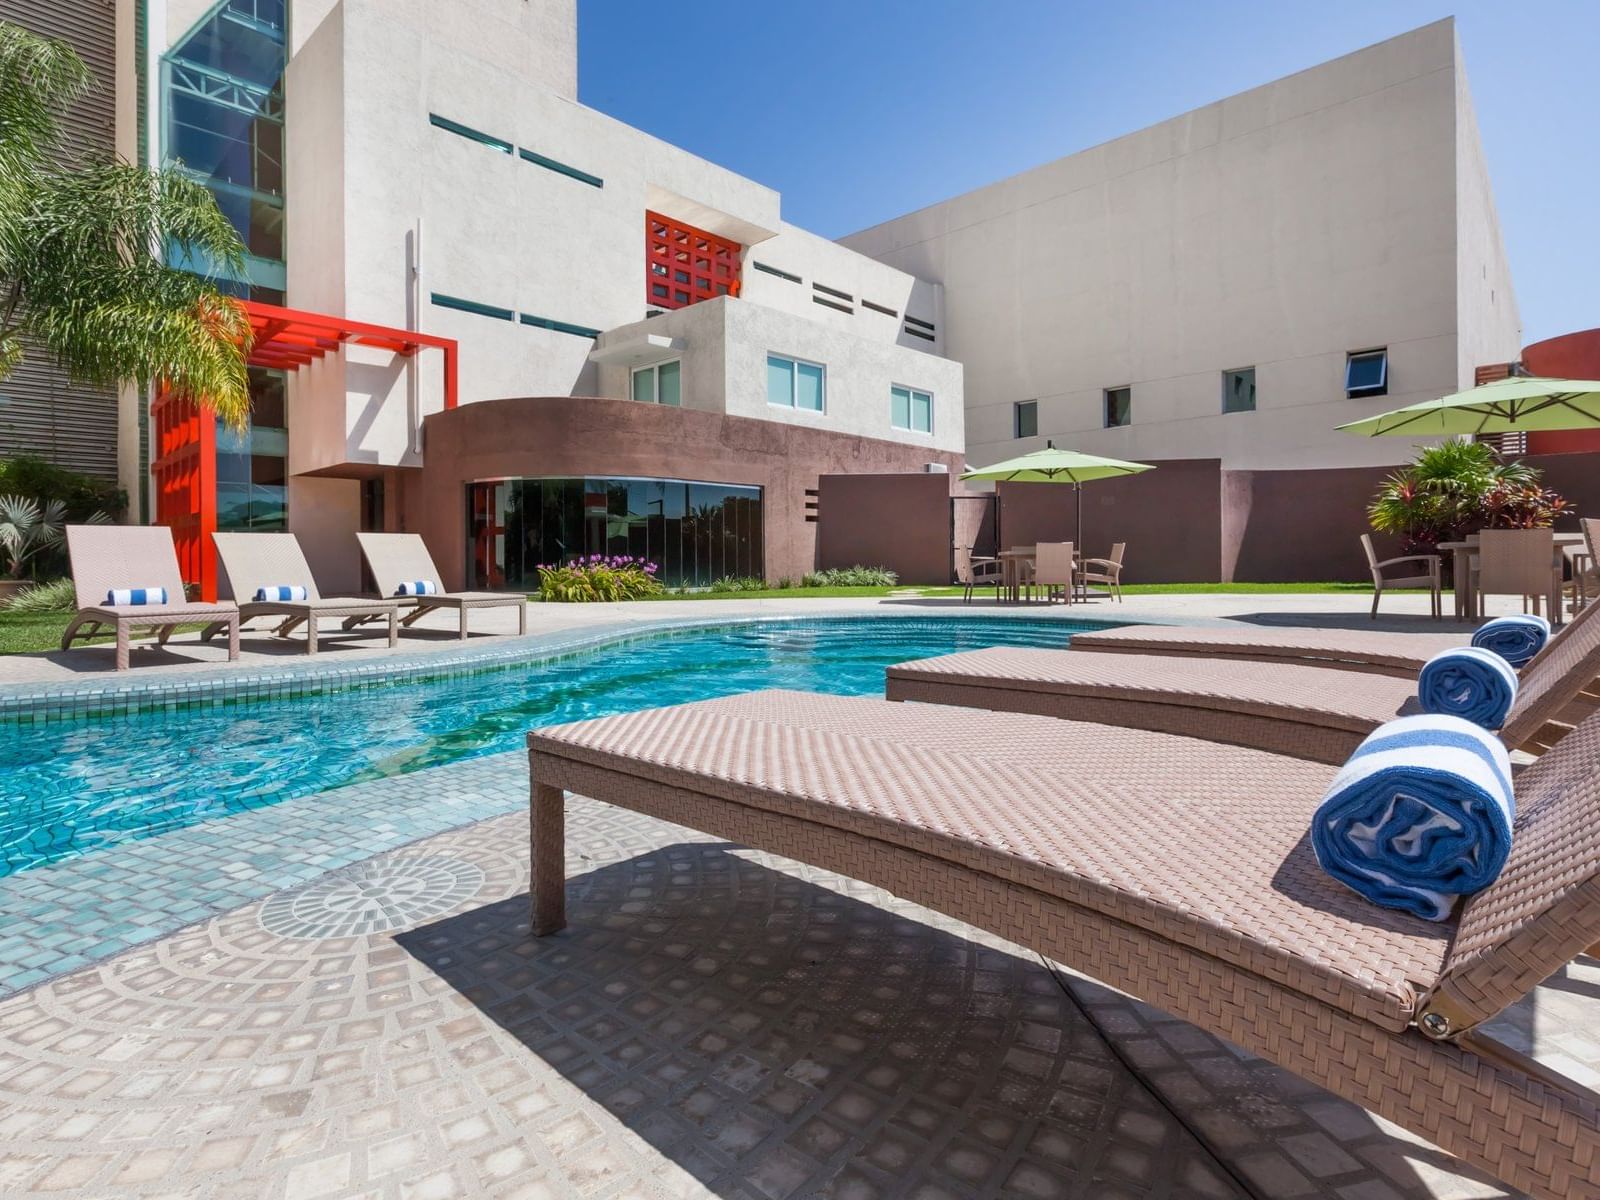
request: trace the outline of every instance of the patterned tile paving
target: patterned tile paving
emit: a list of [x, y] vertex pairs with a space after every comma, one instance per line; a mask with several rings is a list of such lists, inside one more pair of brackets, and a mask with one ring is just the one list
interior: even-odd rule
[[[387, 873], [390, 896], [425, 863], [471, 864], [482, 883], [449, 911], [402, 932], [314, 938], [264, 928], [265, 905], [248, 906], [0, 1002], [0, 1195], [19, 1197], [718, 1197], [727, 1200], [1015, 1197], [1180, 1200], [1238, 1194], [1226, 1175], [1114, 1058], [1048, 970], [1030, 955], [861, 884], [577, 798], [569, 803], [570, 930], [555, 938], [531, 939], [526, 926], [526, 822], [520, 812], [443, 834], [326, 881], [332, 888]], [[1352, 1200], [1506, 1195], [1429, 1147], [1225, 1044], [1110, 991], [1079, 980], [1072, 987], [1121, 1048], [1264, 1195]], [[1587, 964], [1563, 992], [1572, 1007], [1524, 1021], [1530, 1044], [1559, 1036], [1581, 1057]]]
[[301, 888], [275, 894], [260, 907], [260, 923], [266, 931], [283, 936], [307, 939], [345, 937], [398, 930], [449, 911], [475, 896], [484, 883], [484, 873], [474, 864], [442, 856], [407, 856], [375, 858]]

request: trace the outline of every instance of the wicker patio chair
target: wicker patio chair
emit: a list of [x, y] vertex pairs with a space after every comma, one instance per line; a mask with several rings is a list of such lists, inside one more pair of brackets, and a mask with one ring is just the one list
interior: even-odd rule
[[[1396, 557], [1379, 561], [1369, 534], [1361, 534], [1360, 540], [1368, 562], [1374, 589], [1374, 598], [1370, 615], [1376, 620], [1380, 600], [1385, 588], [1429, 588], [1431, 595], [1431, 615], [1436, 619], [1442, 619], [1442, 560], [1440, 555], [1417, 555]], [[1387, 577], [1383, 574], [1386, 569], [1409, 563], [1422, 563], [1426, 573], [1418, 575], [1401, 577]]]
[[996, 602], [1000, 600], [1004, 585], [1004, 571], [998, 559], [991, 556], [973, 556], [971, 546], [956, 546], [954, 556], [954, 564], [957, 584], [963, 587], [963, 603], [970, 603], [976, 588], [993, 586]]
[[1518, 778], [1518, 836], [1502, 877], [1441, 925], [1371, 906], [1318, 869], [1306, 833], [1334, 770], [1326, 766], [1145, 731], [847, 698], [770, 691], [547, 728], [530, 733], [532, 933], [544, 936], [565, 927], [564, 792], [570, 791], [863, 881], [1023, 946], [1204, 1028], [1394, 1122], [1542, 1200], [1600, 1194], [1600, 1097], [1486, 1036], [1479, 1027], [1600, 938], [1600, 717], [1591, 719]]
[[[415, 534], [362, 532], [357, 534], [362, 553], [382, 596], [396, 601], [400, 607], [414, 609], [399, 622], [407, 628], [430, 611], [454, 609], [459, 612], [459, 639], [468, 638], [468, 613], [475, 609], [516, 606], [520, 634], [527, 634], [527, 605], [524, 595], [496, 592], [442, 592], [420, 596], [403, 596], [398, 593], [402, 584], [422, 580], [433, 581], [442, 588], [442, 578], [420, 536]], [[368, 617], [347, 617], [343, 625], [348, 628], [365, 621]]]
[[1484, 597], [1489, 594], [1521, 596], [1525, 612], [1531, 602], [1536, 614], [1547, 603], [1546, 611], [1552, 622], [1561, 620], [1562, 560], [1556, 553], [1553, 529], [1486, 529], [1480, 534], [1478, 552], [1472, 561], [1472, 594], [1475, 598], [1478, 619], [1484, 617]]
[[1414, 681], [1421, 668], [1434, 654], [1466, 644], [1470, 636], [1465, 633], [1416, 633], [1322, 629], [1298, 627], [1262, 627], [1200, 628], [1139, 625], [1072, 634], [1071, 649], [1222, 659], [1242, 659], [1269, 662], [1290, 662], [1391, 675]]
[[[306, 654], [315, 655], [319, 647], [319, 621], [354, 617], [388, 619], [388, 646], [395, 647], [398, 639], [398, 601], [354, 598], [321, 598], [312, 572], [294, 533], [214, 533], [213, 538], [222, 566], [244, 623], [261, 616], [282, 618], [273, 633], [284, 638], [302, 623], [307, 627]], [[297, 585], [306, 588], [308, 598], [300, 601], [254, 600], [259, 589]], [[221, 626], [215, 623], [200, 634], [207, 641]]]
[[[158, 644], [164, 646], [180, 623], [213, 623], [229, 632], [228, 660], [239, 659], [239, 613], [235, 605], [188, 601], [170, 527], [160, 526], [74, 525], [65, 528], [70, 564], [78, 605], [77, 613], [62, 635], [61, 650], [71, 649], [74, 641], [95, 635], [104, 627], [115, 631], [115, 669], [121, 671], [129, 668], [130, 637], [133, 629], [158, 629]], [[168, 601], [160, 605], [112, 605], [107, 599], [112, 590], [164, 588]]]
[[[1366, 735], [1385, 721], [1416, 709], [1416, 680], [1295, 663], [1007, 647], [994, 647], [894, 665], [887, 669], [887, 699], [1027, 713], [1181, 734], [1332, 763], [1342, 763]], [[1600, 605], [1590, 605], [1521, 670], [1519, 694], [1500, 735], [1510, 748], [1540, 753], [1600, 700]]]
[[1046, 601], [1059, 594], [1069, 603], [1074, 599], [1075, 575], [1074, 546], [1072, 542], [1040, 543], [1036, 545], [1032, 581], [1042, 591]]
[[1600, 518], [1586, 518], [1578, 522], [1585, 541], [1582, 546], [1568, 547], [1566, 552], [1572, 578], [1567, 585], [1571, 592], [1571, 611], [1575, 612], [1600, 598]]
[[1088, 584], [1099, 584], [1107, 589], [1108, 594], [1114, 595], [1119, 604], [1123, 599], [1120, 575], [1127, 543], [1114, 543], [1109, 558], [1089, 558], [1083, 561], [1077, 581], [1087, 595]]

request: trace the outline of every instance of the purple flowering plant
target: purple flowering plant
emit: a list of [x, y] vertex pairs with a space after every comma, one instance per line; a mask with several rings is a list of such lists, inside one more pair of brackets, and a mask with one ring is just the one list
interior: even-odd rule
[[577, 557], [565, 563], [539, 565], [540, 592], [542, 600], [554, 602], [600, 602], [639, 599], [659, 594], [665, 590], [657, 577], [659, 565], [641, 557], [629, 555], [590, 554]]

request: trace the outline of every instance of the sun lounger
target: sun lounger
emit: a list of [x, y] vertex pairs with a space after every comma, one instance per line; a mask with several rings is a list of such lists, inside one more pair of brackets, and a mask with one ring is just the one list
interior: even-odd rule
[[1318, 764], [1146, 731], [861, 699], [767, 692], [551, 727], [530, 733], [532, 932], [543, 936], [564, 927], [564, 790], [630, 809], [866, 882], [1019, 944], [1188, 1020], [1387, 1118], [1540, 1198], [1600, 1194], [1600, 1097], [1490, 1039], [1477, 1028], [1600, 938], [1600, 716], [1589, 720], [1518, 777], [1518, 835], [1504, 874], [1440, 925], [1369, 905], [1318, 870], [1308, 839], [1309, 823], [1334, 770]]
[[1467, 644], [1470, 633], [1413, 633], [1280, 627], [1191, 628], [1166, 626], [1135, 625], [1087, 633], [1073, 633], [1071, 649], [1190, 657], [1243, 659], [1266, 662], [1296, 661], [1343, 670], [1365, 671], [1412, 679], [1433, 654]]
[[[302, 623], [306, 625], [308, 656], [318, 653], [319, 621], [352, 618], [388, 619], [388, 644], [392, 649], [398, 642], [398, 602], [347, 597], [322, 598], [294, 533], [215, 533], [212, 537], [243, 622], [262, 616], [283, 618], [274, 631], [278, 636], [286, 636]], [[302, 600], [255, 600], [259, 590], [272, 590], [282, 587], [304, 587], [306, 595]], [[218, 622], [201, 632], [204, 641], [223, 627]]]
[[[1253, 747], [1329, 763], [1342, 763], [1368, 733], [1385, 721], [1416, 710], [1416, 680], [1294, 663], [1132, 654], [1075, 649], [1055, 650], [996, 647], [894, 665], [887, 670], [886, 695], [890, 699], [1029, 713], [1167, 732]], [[1580, 714], [1600, 701], [1594, 682], [1600, 668], [1600, 606], [1590, 606], [1521, 671], [1519, 694], [1500, 735], [1509, 748], [1539, 752], [1573, 723], [1574, 704]]]
[[[400, 622], [408, 627], [434, 609], [456, 609], [459, 614], [459, 637], [464, 641], [468, 635], [468, 613], [475, 609], [516, 606], [520, 634], [526, 634], [526, 598], [521, 594], [494, 592], [443, 592], [442, 578], [419, 534], [357, 533], [362, 553], [382, 596], [414, 610]], [[440, 592], [419, 596], [401, 594], [401, 586], [427, 580], [439, 586]], [[366, 618], [355, 617], [345, 620], [347, 628]]]
[[[170, 528], [163, 526], [75, 525], [65, 529], [78, 610], [62, 636], [61, 650], [69, 650], [76, 639], [92, 637], [105, 627], [115, 631], [115, 669], [121, 671], [129, 668], [130, 635], [134, 629], [159, 629], [158, 643], [164, 646], [178, 625], [189, 623], [214, 623], [229, 633], [229, 662], [239, 658], [239, 612], [234, 605], [188, 601]], [[107, 599], [114, 590], [163, 589], [167, 601], [159, 604], [113, 604]]]

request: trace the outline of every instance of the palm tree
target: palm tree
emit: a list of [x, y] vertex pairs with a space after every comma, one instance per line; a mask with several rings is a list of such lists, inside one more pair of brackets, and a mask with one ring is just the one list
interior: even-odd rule
[[[65, 162], [59, 149], [58, 115], [92, 84], [90, 72], [70, 47], [0, 20], [0, 381], [14, 370], [31, 344], [44, 350], [78, 381], [109, 385], [158, 381], [175, 395], [198, 402], [234, 425], [243, 425], [249, 410], [246, 361], [251, 332], [243, 309], [212, 286], [215, 277], [242, 273], [243, 244], [207, 189], [175, 168], [152, 170], [125, 162]], [[167, 254], [198, 267], [198, 273], [167, 266]]]

